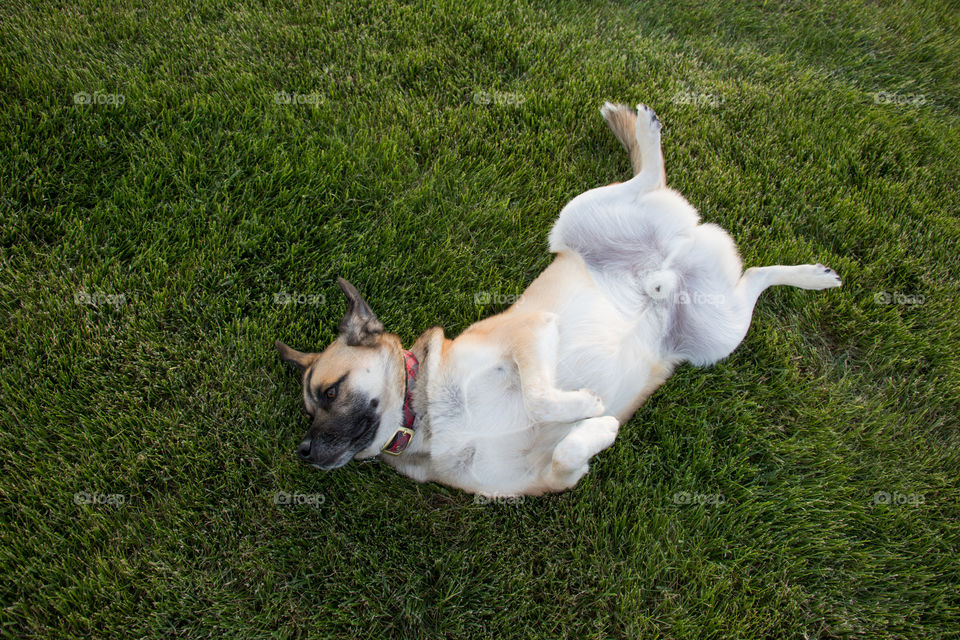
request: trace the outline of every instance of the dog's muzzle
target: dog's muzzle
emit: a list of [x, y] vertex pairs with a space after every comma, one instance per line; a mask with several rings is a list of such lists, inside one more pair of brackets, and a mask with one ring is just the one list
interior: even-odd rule
[[352, 457], [350, 450], [332, 455], [319, 455], [316, 439], [308, 434], [297, 447], [297, 454], [300, 459], [314, 467], [323, 470], [332, 470], [343, 466], [349, 462]]

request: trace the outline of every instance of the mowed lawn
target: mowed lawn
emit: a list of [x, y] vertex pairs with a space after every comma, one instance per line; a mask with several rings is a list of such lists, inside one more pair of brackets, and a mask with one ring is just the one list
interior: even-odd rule
[[[953, 2], [914, 3], [801, 1], [582, 3], [202, 2], [189, 8], [151, 2], [8, 2], [0, 5], [0, 395], [0, 636], [15, 638], [948, 638], [960, 633], [960, 318], [960, 13]], [[761, 297], [748, 338], [731, 357], [707, 370], [683, 366], [630, 421], [576, 489], [560, 495], [490, 502], [434, 484], [416, 484], [379, 463], [356, 463], [327, 474], [299, 464], [294, 450], [306, 427], [297, 375], [279, 362], [273, 340], [318, 351], [332, 340], [345, 306], [334, 278], [347, 276], [406, 345], [438, 323], [453, 337], [474, 321], [504, 309], [549, 262], [545, 236], [564, 203], [583, 190], [627, 177], [629, 161], [598, 115], [603, 100], [649, 103], [662, 118], [668, 182], [737, 241], [746, 266], [822, 262], [842, 274], [843, 289], [822, 292], [776, 289]]]

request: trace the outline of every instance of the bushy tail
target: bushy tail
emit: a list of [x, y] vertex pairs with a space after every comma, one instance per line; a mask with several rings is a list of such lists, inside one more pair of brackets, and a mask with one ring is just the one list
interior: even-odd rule
[[624, 104], [613, 104], [606, 101], [601, 108], [601, 114], [612, 131], [628, 153], [631, 161], [633, 176], [641, 171], [641, 153], [636, 136], [636, 128], [637, 114], [634, 109]]
[[677, 264], [694, 246], [691, 238], [674, 240], [672, 249], [657, 269], [649, 272], [642, 276], [642, 286], [646, 294], [652, 299], [667, 302], [682, 302], [681, 279]]
[[662, 269], [648, 274], [643, 278], [642, 285], [645, 293], [651, 298], [655, 300], [669, 301], [675, 298], [680, 279], [679, 275], [676, 271], [669, 269]]

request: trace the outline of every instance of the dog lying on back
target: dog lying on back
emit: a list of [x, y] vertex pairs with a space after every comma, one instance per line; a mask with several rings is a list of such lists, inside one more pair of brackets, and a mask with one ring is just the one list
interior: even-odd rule
[[586, 191], [565, 205], [548, 238], [555, 259], [508, 310], [475, 324], [451, 341], [438, 326], [427, 331], [408, 350], [384, 327], [355, 288], [344, 279], [338, 281], [349, 303], [336, 340], [321, 353], [303, 353], [276, 342], [283, 360], [298, 367], [303, 376], [303, 399], [312, 423], [297, 452], [301, 459], [324, 471], [375, 455], [416, 481], [434, 481], [488, 496], [534, 495], [568, 489], [587, 473], [590, 459], [614, 443], [619, 428], [683, 361], [705, 366], [728, 356], [745, 337], [759, 293], [776, 284], [817, 290], [841, 286], [838, 274], [821, 265], [753, 267], [744, 272], [734, 242], [720, 226], [700, 223], [698, 212], [677, 192], [666, 187], [658, 118], [650, 107], [605, 104], [600, 113], [630, 155], [634, 176], [628, 181]]

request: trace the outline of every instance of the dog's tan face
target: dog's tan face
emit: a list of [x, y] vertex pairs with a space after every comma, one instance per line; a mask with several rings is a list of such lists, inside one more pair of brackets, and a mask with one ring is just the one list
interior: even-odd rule
[[298, 457], [319, 469], [329, 470], [342, 466], [355, 457], [365, 458], [375, 455], [397, 425], [382, 425], [382, 417], [395, 408], [403, 391], [403, 359], [401, 342], [397, 336], [383, 332], [383, 326], [354, 287], [341, 277], [338, 281], [348, 300], [347, 312], [340, 324], [338, 338], [321, 353], [301, 353], [277, 340], [276, 345], [284, 361], [297, 367], [303, 374], [303, 397], [305, 409], [311, 420], [311, 426], [297, 449]]

